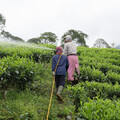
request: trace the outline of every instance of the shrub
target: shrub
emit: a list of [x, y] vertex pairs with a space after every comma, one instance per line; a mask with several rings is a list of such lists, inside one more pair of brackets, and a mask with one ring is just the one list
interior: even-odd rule
[[[10, 57], [4, 58], [0, 60], [0, 65], [3, 69], [5, 71], [1, 74], [0, 81], [0, 87], [1, 85], [0, 89], [7, 89], [11, 87], [16, 87], [20, 90], [24, 90], [26, 86], [26, 84], [33, 82], [33, 80], [35, 76], [37, 71], [36, 70], [36, 66], [34, 62], [27, 58], [21, 58], [17, 56], [13, 56], [15, 57]], [[3, 63], [5, 64], [2, 64]]]
[[90, 101], [83, 104], [83, 105], [79, 110], [79, 117], [82, 118], [89, 120], [119, 120], [120, 118], [120, 101], [112, 101], [108, 99], [104, 100], [102, 99], [99, 99], [95, 100], [88, 100]]

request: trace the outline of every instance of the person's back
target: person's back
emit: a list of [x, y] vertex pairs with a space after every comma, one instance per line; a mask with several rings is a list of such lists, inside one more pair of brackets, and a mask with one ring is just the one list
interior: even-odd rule
[[70, 41], [71, 42], [67, 42], [64, 47], [64, 55], [66, 55], [69, 56], [67, 55], [77, 54], [77, 46], [74, 42]]
[[[56, 54], [52, 59], [52, 68], [53, 74], [55, 77], [55, 81], [57, 93], [57, 97], [61, 100], [63, 101], [64, 100], [60, 97], [62, 96], [60, 95], [65, 85], [65, 82], [66, 72], [69, 66], [68, 60], [67, 57], [68, 56], [62, 55], [63, 50], [62, 47], [57, 47], [56, 50]], [[55, 69], [57, 65], [57, 69], [55, 71]]]
[[[66, 71], [68, 68], [68, 60], [66, 56], [64, 55], [62, 55], [60, 59], [59, 63], [56, 70], [55, 75], [65, 75], [66, 77]], [[60, 56], [60, 54], [55, 55], [52, 59], [52, 71], [54, 71], [57, 64], [58, 60]]]
[[77, 71], [78, 73], [79, 74], [80, 74], [79, 69], [79, 63], [77, 53], [77, 45], [73, 42], [72, 41], [72, 37], [69, 35], [67, 35], [64, 39], [65, 44], [64, 47], [64, 55], [66, 55], [68, 59], [69, 63], [68, 74], [68, 78], [67, 79], [68, 81], [72, 81], [72, 82], [74, 86], [75, 81], [74, 76], [74, 72]]

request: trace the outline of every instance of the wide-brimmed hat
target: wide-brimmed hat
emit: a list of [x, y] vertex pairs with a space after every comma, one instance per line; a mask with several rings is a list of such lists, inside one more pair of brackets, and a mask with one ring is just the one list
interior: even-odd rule
[[58, 53], [62, 53], [63, 52], [63, 48], [61, 46], [57, 46], [59, 47], [56, 47], [56, 55]]
[[64, 40], [65, 42], [72, 41], [72, 39], [71, 35], [66, 35], [64, 38]]

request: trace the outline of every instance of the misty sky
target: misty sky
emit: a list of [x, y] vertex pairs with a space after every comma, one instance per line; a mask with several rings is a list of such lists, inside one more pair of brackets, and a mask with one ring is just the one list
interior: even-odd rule
[[88, 35], [88, 39], [86, 39], [86, 42], [88, 46], [92, 47], [95, 42], [96, 39], [101, 38], [105, 40], [109, 45], [114, 42], [116, 47], [116, 45], [120, 44], [120, 0], [0, 0], [0, 13], [5, 17], [6, 21], [6, 25], [5, 30], [11, 33], [12, 35], [17, 36], [25, 40], [27, 40], [35, 37], [39, 37], [41, 33], [47, 32], [51, 32], [55, 33], [58, 37], [58, 39], [60, 39], [64, 33], [71, 29], [78, 30], [79, 30]]

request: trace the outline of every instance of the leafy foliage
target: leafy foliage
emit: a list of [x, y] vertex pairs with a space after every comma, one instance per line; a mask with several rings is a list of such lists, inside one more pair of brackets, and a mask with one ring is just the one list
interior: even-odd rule
[[111, 48], [107, 42], [103, 39], [99, 38], [100, 39], [97, 39], [93, 47], [102, 48]]
[[[32, 59], [36, 62], [49, 62], [54, 54], [54, 49], [52, 49], [46, 48], [49, 46], [45, 47], [42, 46], [42, 48], [40, 45], [36, 46], [31, 44], [20, 44], [22, 45], [18, 44], [1, 44], [0, 47], [0, 58], [7, 57], [7, 56], [11, 56], [15, 55], [20, 57], [21, 59], [22, 57]], [[50, 44], [49, 47], [51, 46]]]
[[[36, 67], [34, 63], [35, 62], [33, 62], [26, 58], [20, 58], [16, 56], [12, 57], [9, 57], [1, 59], [1, 61], [0, 62], [0, 66], [4, 69], [5, 69], [3, 73], [1, 74], [0, 81], [0, 89], [4, 89], [2, 90], [6, 89], [4, 90], [11, 88], [9, 87], [13, 87], [13, 86], [18, 88], [20, 90], [25, 90], [26, 86], [26, 84], [33, 82], [33, 80], [35, 76], [37, 71], [36, 72]], [[1, 63], [3, 63], [5, 64], [1, 64]]]
[[0, 30], [2, 30], [2, 27], [5, 26], [6, 19], [4, 18], [2, 14], [0, 14]]
[[79, 31], [75, 30], [71, 29], [72, 30], [69, 30], [65, 33], [64, 34], [62, 37], [62, 45], [63, 43], [63, 38], [67, 35], [71, 35], [72, 36], [72, 40], [76, 42], [78, 45], [83, 46], [87, 46], [86, 43], [85, 38], [89, 37], [88, 36], [87, 34], [83, 33], [84, 32], [77, 30]]
[[9, 39], [9, 41], [20, 42], [24, 42], [24, 40], [19, 37], [13, 35], [8, 32], [7, 32], [3, 30], [1, 33], [1, 34], [5, 40], [6, 38], [8, 42]]
[[118, 101], [112, 101], [108, 99], [105, 100], [101, 99], [97, 99], [99, 100], [94, 101], [96, 100], [89, 100], [89, 102], [84, 103], [80, 110], [79, 111], [79, 117], [82, 118], [90, 120], [119, 120], [120, 118], [120, 114], [119, 116], [120, 110], [120, 103], [119, 99]]
[[41, 33], [40, 37], [30, 39], [26, 42], [32, 43], [36, 43], [37, 44], [41, 43], [46, 44], [54, 44], [58, 41], [57, 37], [54, 33], [50, 32], [46, 32], [42, 34]]
[[[1, 90], [8, 89], [7, 100], [3, 100], [2, 94], [0, 94], [1, 103], [0, 110], [0, 119], [7, 120], [7, 119], [20, 120], [26, 119], [33, 120], [42, 120], [46, 119], [46, 118], [51, 90], [52, 82], [53, 77], [51, 72], [51, 59], [54, 54], [55, 47], [54, 45], [36, 44], [27, 46], [24, 44], [25, 46], [19, 44], [19, 46], [14, 44], [4, 45], [0, 44], [0, 86]], [[68, 118], [80, 120], [100, 120], [98, 119], [114, 120], [112, 119], [119, 120], [120, 118], [120, 113], [119, 115], [120, 110], [119, 106], [120, 102], [119, 100], [120, 94], [120, 74], [119, 76], [120, 70], [120, 50], [114, 49], [110, 49], [102, 48], [104, 49], [94, 48], [78, 47], [77, 53], [78, 51], [79, 65], [80, 75], [78, 76], [80, 79], [78, 84], [74, 86], [68, 85], [66, 80], [66, 86], [63, 92], [63, 97], [67, 101], [61, 105], [56, 99], [56, 94], [54, 90], [54, 93], [50, 112], [49, 119], [52, 120], [52, 119], [59, 120], [68, 119]], [[20, 91], [20, 89], [25, 89], [24, 91]], [[78, 74], [75, 74], [77, 78]], [[17, 89], [20, 92], [16, 92]]]

